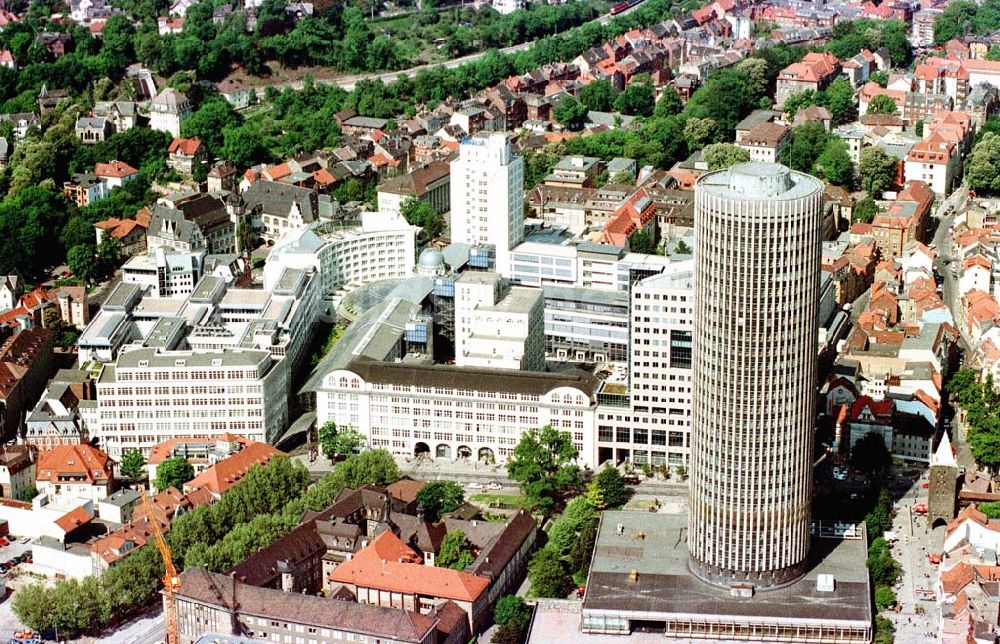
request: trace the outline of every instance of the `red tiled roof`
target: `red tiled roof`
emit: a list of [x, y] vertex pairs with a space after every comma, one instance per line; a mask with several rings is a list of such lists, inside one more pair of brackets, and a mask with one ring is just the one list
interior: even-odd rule
[[112, 479], [114, 461], [104, 452], [92, 446], [83, 444], [63, 445], [47, 450], [40, 451], [38, 455], [36, 480], [57, 483], [60, 475], [69, 475], [82, 476], [87, 483], [94, 484]]
[[415, 562], [420, 560], [419, 556], [389, 531], [382, 533], [366, 548], [357, 553], [353, 558], [342, 563], [330, 573], [330, 581], [366, 588], [373, 588], [386, 591], [471, 602], [475, 602], [485, 592], [490, 584], [486, 579], [460, 571], [423, 565]]
[[138, 170], [123, 162], [118, 160], [114, 160], [107, 163], [97, 163], [94, 172], [97, 176], [111, 178], [123, 178], [137, 174]]
[[80, 506], [67, 513], [55, 521], [56, 525], [67, 534], [92, 520], [92, 516], [87, 512], [84, 506]]
[[201, 145], [200, 139], [196, 137], [191, 138], [174, 138], [171, 142], [168, 148], [168, 154], [173, 154], [178, 153], [185, 156], [192, 156], [196, 155]]
[[253, 465], [264, 464], [271, 460], [274, 456], [282, 454], [282, 452], [264, 443], [258, 442], [250, 442], [239, 452], [219, 462], [214, 466], [206, 470], [184, 485], [186, 489], [192, 490], [198, 487], [206, 488], [216, 495], [221, 495], [232, 487], [245, 476], [247, 472]]
[[886, 399], [879, 401], [875, 401], [868, 396], [859, 396], [851, 406], [850, 418], [857, 421], [863, 409], [867, 407], [876, 418], [883, 417], [891, 417], [893, 412], [894, 404], [892, 399]]
[[155, 465], [173, 456], [178, 447], [186, 443], [212, 443], [218, 441], [236, 442], [242, 445], [250, 444], [250, 440], [242, 436], [230, 433], [225, 433], [218, 436], [212, 437], [177, 437], [162, 442], [154, 446], [151, 451], [147, 463]]

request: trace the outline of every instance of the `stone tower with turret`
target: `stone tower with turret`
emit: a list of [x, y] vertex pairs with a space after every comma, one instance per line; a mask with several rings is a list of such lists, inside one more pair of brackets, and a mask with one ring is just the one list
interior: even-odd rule
[[928, 492], [928, 517], [931, 527], [939, 521], [949, 522], [954, 519], [958, 488], [959, 467], [952, 451], [952, 447], [948, 435], [944, 433], [938, 447], [931, 456]]

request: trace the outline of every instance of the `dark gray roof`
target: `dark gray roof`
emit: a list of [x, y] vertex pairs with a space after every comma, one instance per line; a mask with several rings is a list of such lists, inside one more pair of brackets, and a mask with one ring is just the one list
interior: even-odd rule
[[259, 208], [263, 213], [274, 216], [284, 217], [288, 216], [293, 204], [297, 204], [305, 223], [313, 223], [318, 217], [318, 191], [273, 181], [258, 181], [251, 186], [242, 196], [247, 208], [252, 210]]
[[228, 576], [197, 568], [189, 568], [180, 575], [181, 587], [177, 595], [180, 601], [193, 601], [227, 611], [232, 611], [230, 604], [235, 596], [239, 614], [325, 628], [330, 628], [368, 635], [377, 638], [388, 638], [404, 642], [421, 642], [435, 626], [437, 619], [414, 612], [294, 593], [268, 588], [260, 588], [236, 582]]
[[559, 373], [464, 367], [449, 365], [426, 365], [353, 360], [345, 367], [369, 382], [392, 384], [464, 389], [543, 395], [558, 387], [573, 387], [590, 396], [596, 390], [597, 380], [592, 374], [577, 369]]

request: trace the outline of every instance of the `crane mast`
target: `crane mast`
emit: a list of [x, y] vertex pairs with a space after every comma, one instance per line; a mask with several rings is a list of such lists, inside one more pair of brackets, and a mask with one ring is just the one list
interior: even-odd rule
[[152, 504], [145, 490], [140, 487], [140, 493], [148, 520], [164, 564], [164, 574], [163, 581], [165, 598], [166, 630], [166, 638], [167, 644], [179, 644], [175, 594], [182, 586], [172, 560], [171, 551], [155, 518]]

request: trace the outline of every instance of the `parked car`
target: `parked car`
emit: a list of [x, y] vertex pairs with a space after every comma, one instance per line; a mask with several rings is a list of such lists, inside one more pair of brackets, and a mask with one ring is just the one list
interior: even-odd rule
[[491, 490], [498, 490], [502, 489], [502, 485], [497, 481], [494, 480], [489, 482], [486, 487]]

